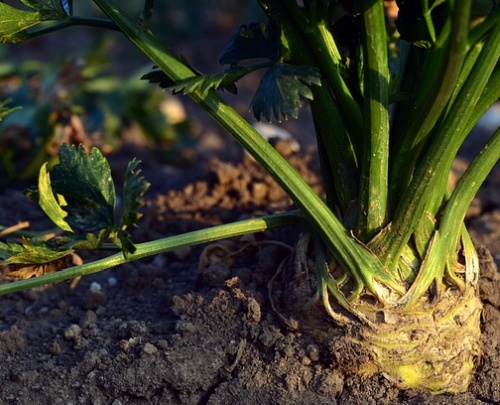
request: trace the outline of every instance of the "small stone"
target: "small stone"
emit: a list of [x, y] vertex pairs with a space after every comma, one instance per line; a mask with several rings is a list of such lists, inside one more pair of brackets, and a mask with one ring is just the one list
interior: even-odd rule
[[258, 302], [253, 298], [249, 298], [247, 304], [247, 317], [248, 321], [255, 323], [259, 322], [261, 318], [261, 308]]
[[128, 322], [127, 327], [131, 337], [139, 337], [147, 335], [149, 332], [148, 328], [145, 322], [133, 320]]
[[80, 326], [76, 324], [71, 324], [64, 332], [64, 338], [67, 340], [74, 340], [80, 337], [82, 330]]
[[61, 352], [61, 348], [60, 344], [56, 341], [54, 341], [51, 348], [51, 354], [56, 356], [60, 354]]
[[309, 366], [312, 362], [310, 358], [306, 356], [302, 356], [301, 361], [300, 361], [302, 365], [307, 366]]
[[124, 352], [127, 353], [131, 352], [134, 347], [139, 343], [140, 343], [140, 338], [130, 338], [126, 340], [125, 339], [120, 341], [119, 344], [120, 349]]
[[268, 191], [268, 187], [265, 183], [261, 182], [257, 182], [252, 184], [252, 198], [257, 201], [260, 201], [266, 198]]
[[143, 347], [143, 353], [147, 354], [148, 355], [152, 355], [156, 353], [157, 353], [158, 349], [152, 344], [148, 342]]
[[311, 344], [307, 346], [307, 354], [310, 360], [316, 362], [314, 361], [318, 361], [320, 356], [320, 352], [319, 347], [315, 344]]
[[92, 282], [89, 289], [90, 289], [91, 292], [97, 292], [102, 290], [102, 287], [100, 283], [96, 282]]
[[88, 327], [93, 324], [97, 324], [97, 316], [95, 312], [91, 310], [88, 310], [82, 318], [80, 322], [80, 327], [83, 329]]
[[193, 333], [199, 330], [198, 326], [190, 322], [180, 320], [182, 321], [176, 321], [175, 328], [176, 332], [182, 333], [185, 334]]

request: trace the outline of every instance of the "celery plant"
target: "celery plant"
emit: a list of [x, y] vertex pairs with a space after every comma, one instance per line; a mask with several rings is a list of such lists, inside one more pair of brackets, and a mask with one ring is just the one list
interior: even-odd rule
[[[3, 41], [17, 42], [70, 25], [92, 25], [119, 30], [158, 67], [144, 77], [171, 90], [189, 95], [250, 153], [286, 191], [298, 207], [299, 212], [233, 224], [135, 246], [123, 227], [135, 225], [138, 217], [134, 203], [147, 187], [130, 169], [135, 192], [129, 200], [131, 217], [117, 225], [99, 219], [101, 227], [80, 226], [85, 243], [77, 244], [78, 237], [69, 238], [63, 248], [69, 252], [79, 246], [94, 247], [109, 239], [124, 251], [100, 261], [0, 287], [2, 293], [85, 274], [187, 244], [193, 244], [306, 220], [314, 237], [301, 240], [302, 245], [310, 243], [312, 248], [297, 251], [311, 255], [317, 271], [317, 290], [311, 299], [321, 298], [328, 313], [345, 326], [348, 340], [372, 360], [354, 369], [362, 375], [380, 371], [404, 388], [418, 388], [437, 392], [465, 391], [480, 353], [479, 324], [481, 305], [477, 291], [478, 259], [464, 224], [465, 212], [484, 179], [500, 157], [500, 129], [493, 134], [452, 191], [446, 182], [453, 162], [462, 143], [485, 111], [500, 97], [500, 6], [493, 1], [484, 17], [472, 19], [473, 0], [399, 1], [398, 34], [389, 38], [382, 0], [341, 1], [325, 0], [257, 0], [268, 20], [241, 26], [230, 41], [219, 61], [228, 68], [218, 75], [202, 76], [169, 50], [147, 26], [153, 11], [153, 1], [145, 1], [143, 12], [134, 18], [124, 13], [114, 0], [93, 0], [108, 19], [84, 19], [71, 15], [71, 7], [64, 8], [59, 1], [21, 0], [33, 11], [22, 11], [0, 3], [0, 11], [12, 18], [0, 20], [0, 31]], [[318, 197], [292, 167], [241, 116], [216, 94], [216, 89], [235, 92], [238, 79], [259, 69], [266, 69], [251, 105], [256, 118], [277, 119], [295, 117], [302, 97], [310, 100], [324, 182], [325, 200]], [[81, 212], [80, 199], [71, 198], [71, 187], [63, 189], [64, 171], [72, 169], [66, 161], [64, 170], [57, 166], [52, 173], [42, 170], [39, 187], [41, 205], [57, 225], [71, 234]], [[5, 243], [0, 252], [7, 263], [15, 264], [22, 249]], [[45, 261], [59, 257], [62, 247], [46, 256]], [[338, 27], [343, 23], [349, 27], [348, 39]], [[397, 48], [396, 56], [388, 52], [389, 41]], [[68, 205], [62, 205], [53, 194], [63, 195]], [[108, 179], [101, 184], [101, 191], [109, 188]], [[107, 201], [107, 209], [113, 214], [112, 201]]]

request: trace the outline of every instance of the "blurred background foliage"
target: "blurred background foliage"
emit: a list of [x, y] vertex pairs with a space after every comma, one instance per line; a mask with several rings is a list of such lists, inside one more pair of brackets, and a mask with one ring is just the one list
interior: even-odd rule
[[[196, 141], [191, 132], [192, 121], [179, 100], [139, 79], [152, 67], [137, 50], [127, 44], [119, 34], [86, 27], [75, 27], [14, 45], [0, 44], [0, 189], [14, 182], [35, 178], [42, 163], [56, 158], [61, 142], [82, 143], [87, 147], [97, 146], [106, 154], [117, 151], [131, 132], [140, 137], [142, 146], [151, 149], [160, 160], [179, 165], [183, 159], [182, 150], [195, 147]], [[152, 30], [173, 49], [182, 52], [182, 45], [197, 40], [210, 42], [212, 37], [227, 39], [240, 23], [261, 18], [260, 11], [255, 0], [186, 0], [182, 2], [171, 0], [157, 0], [155, 4], [155, 11], [150, 25]], [[74, 1], [74, 14], [81, 16], [102, 16], [92, 2]], [[142, 1], [121, 3], [128, 13], [139, 15], [142, 10]], [[202, 60], [206, 57], [214, 62], [219, 55], [197, 55]]]

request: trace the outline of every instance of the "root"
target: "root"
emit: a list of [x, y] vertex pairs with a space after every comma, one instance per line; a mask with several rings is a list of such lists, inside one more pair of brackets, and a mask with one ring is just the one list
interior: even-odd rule
[[265, 245], [276, 245], [293, 252], [293, 248], [289, 245], [279, 241], [271, 240], [255, 241], [254, 239], [246, 240], [239, 238], [244, 244], [239, 248], [234, 240], [226, 240], [208, 244], [203, 250], [200, 256], [198, 270], [201, 274], [207, 268], [216, 263], [222, 262], [230, 266], [233, 264], [233, 258], [237, 256], [247, 249]]
[[30, 227], [30, 223], [28, 221], [24, 221], [15, 225], [5, 228], [0, 231], [0, 238], [9, 235], [13, 233], [24, 229], [28, 229]]
[[[299, 328], [327, 345], [333, 340], [339, 344], [338, 363], [343, 371], [365, 377], [380, 373], [401, 389], [418, 389], [437, 394], [445, 392], [457, 393], [466, 391], [482, 353], [480, 321], [482, 306], [477, 287], [478, 266], [473, 256], [465, 252], [466, 264], [459, 267], [446, 269], [464, 280], [460, 283], [434, 281], [435, 285], [409, 308], [394, 300], [384, 306], [364, 291], [357, 291], [357, 285], [342, 270], [327, 262], [327, 257], [320, 244], [304, 233], [297, 243], [293, 256], [282, 262], [268, 285], [269, 299], [274, 312], [287, 328], [295, 330]], [[309, 248], [314, 245], [315, 262], [308, 261]], [[279, 302], [273, 292], [279, 284], [282, 294]], [[339, 327], [343, 332], [344, 338], [339, 341]], [[472, 262], [467, 262], [469, 255]]]
[[349, 343], [370, 356], [370, 361], [358, 365], [350, 370], [362, 375], [370, 375], [378, 371], [403, 389], [422, 389], [436, 394], [444, 392], [462, 392], [466, 391], [481, 354], [480, 332], [480, 317], [482, 305], [475, 288], [470, 287], [463, 293], [456, 289], [449, 289], [434, 307], [405, 312], [397, 309], [363, 308], [363, 312], [375, 322], [376, 329], [355, 327], [349, 329], [346, 336]]
[[[346, 299], [345, 291], [354, 291], [355, 285], [339, 270], [329, 268], [323, 254], [315, 250], [316, 263], [307, 260], [308, 248], [311, 242], [308, 236], [302, 236], [296, 246], [295, 255], [282, 263], [268, 285], [271, 306], [281, 321], [291, 329], [299, 328], [326, 344], [339, 337], [339, 327], [344, 331], [344, 339], [335, 341], [339, 343], [338, 363], [343, 371], [366, 377], [379, 372], [401, 389], [418, 389], [436, 394], [445, 392], [454, 393], [466, 391], [482, 353], [480, 322], [482, 307], [476, 284], [471, 282], [475, 277], [466, 274], [467, 264], [461, 268], [465, 281], [462, 285], [451, 283], [441, 283], [430, 290], [409, 309], [397, 303], [383, 306], [368, 294], [362, 292]], [[280, 309], [285, 308], [297, 321], [288, 318], [276, 308], [276, 301], [271, 292], [279, 284], [284, 293]]]
[[276, 272], [269, 282], [267, 286], [268, 290], [268, 298], [273, 312], [288, 330], [294, 331], [298, 330], [298, 322], [295, 320], [287, 317], [276, 308], [274, 297], [273, 299], [272, 293], [275, 281], [282, 273], [284, 269], [288, 263], [288, 259], [284, 259], [280, 264]]

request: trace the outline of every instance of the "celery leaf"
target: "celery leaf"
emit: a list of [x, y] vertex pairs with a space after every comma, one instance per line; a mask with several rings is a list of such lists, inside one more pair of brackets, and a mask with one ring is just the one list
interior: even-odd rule
[[58, 20], [63, 19], [67, 17], [66, 11], [65, 11], [63, 6], [61, 0], [21, 0], [25, 5], [32, 8], [37, 11], [41, 13], [44, 21], [53, 20]]
[[0, 2], [0, 15], [2, 16], [0, 19], [0, 43], [15, 43], [26, 39], [25, 30], [34, 26], [43, 21], [43, 17], [41, 13], [36, 11], [26, 11], [15, 8]]
[[1, 264], [32, 264], [47, 263], [59, 259], [72, 253], [73, 249], [57, 250], [53, 249], [44, 243], [37, 243], [29, 240], [30, 243], [21, 244], [17, 243], [6, 243], [0, 242], [0, 257], [4, 263]]
[[252, 101], [252, 108], [255, 118], [260, 121], [263, 116], [267, 121], [271, 121], [273, 117], [278, 121], [283, 118], [287, 119], [289, 116], [297, 118], [299, 108], [301, 104], [301, 99], [307, 99], [312, 100], [313, 96], [310, 85], [321, 85], [320, 73], [314, 68], [306, 66], [293, 66], [288, 64], [276, 63], [264, 75]]
[[52, 21], [63, 20], [67, 18], [67, 14], [61, 4], [60, 0], [22, 0], [22, 2], [33, 10], [22, 10], [0, 2], [0, 43], [15, 43], [20, 42], [28, 38], [26, 30], [44, 21]]
[[247, 25], [241, 25], [231, 38], [227, 46], [219, 60], [219, 64], [229, 64], [233, 65], [243, 60], [255, 58], [263, 58], [272, 60], [276, 60], [279, 56], [280, 46], [280, 29], [274, 20], [269, 19], [267, 24], [256, 22], [252, 22]]
[[62, 195], [66, 202], [64, 209], [68, 214], [64, 219], [73, 230], [85, 233], [99, 231], [106, 228], [114, 227], [114, 213], [116, 201], [116, 194], [108, 162], [97, 148], [92, 148], [89, 155], [82, 145], [74, 146], [63, 144], [59, 154], [59, 164], [55, 165], [51, 173], [51, 180], [54, 193]]
[[123, 229], [129, 226], [137, 227], [138, 220], [143, 216], [138, 210], [143, 206], [143, 202], [141, 200], [145, 192], [146, 192], [150, 185], [141, 174], [141, 170], [137, 170], [137, 166], [140, 164], [140, 160], [133, 159], [128, 165], [124, 179], [123, 198], [123, 213], [121, 221], [121, 228]]
[[38, 183], [38, 201], [40, 206], [47, 216], [51, 219], [54, 224], [64, 231], [71, 232], [73, 231], [64, 218], [68, 215], [65, 212], [56, 198], [52, 189], [50, 177], [47, 168], [47, 163], [44, 163], [40, 169]]
[[147, 80], [151, 83], [158, 83], [161, 88], [165, 88], [174, 93], [179, 93], [190, 94], [196, 91], [200, 92], [202, 97], [206, 96], [210, 90], [225, 90], [233, 94], [237, 94], [236, 82], [247, 74], [261, 67], [259, 65], [254, 67], [229, 69], [224, 72], [211, 75], [201, 76], [196, 76], [174, 83], [169, 79], [165, 73], [159, 70], [155, 70], [143, 76], [142, 79]]

